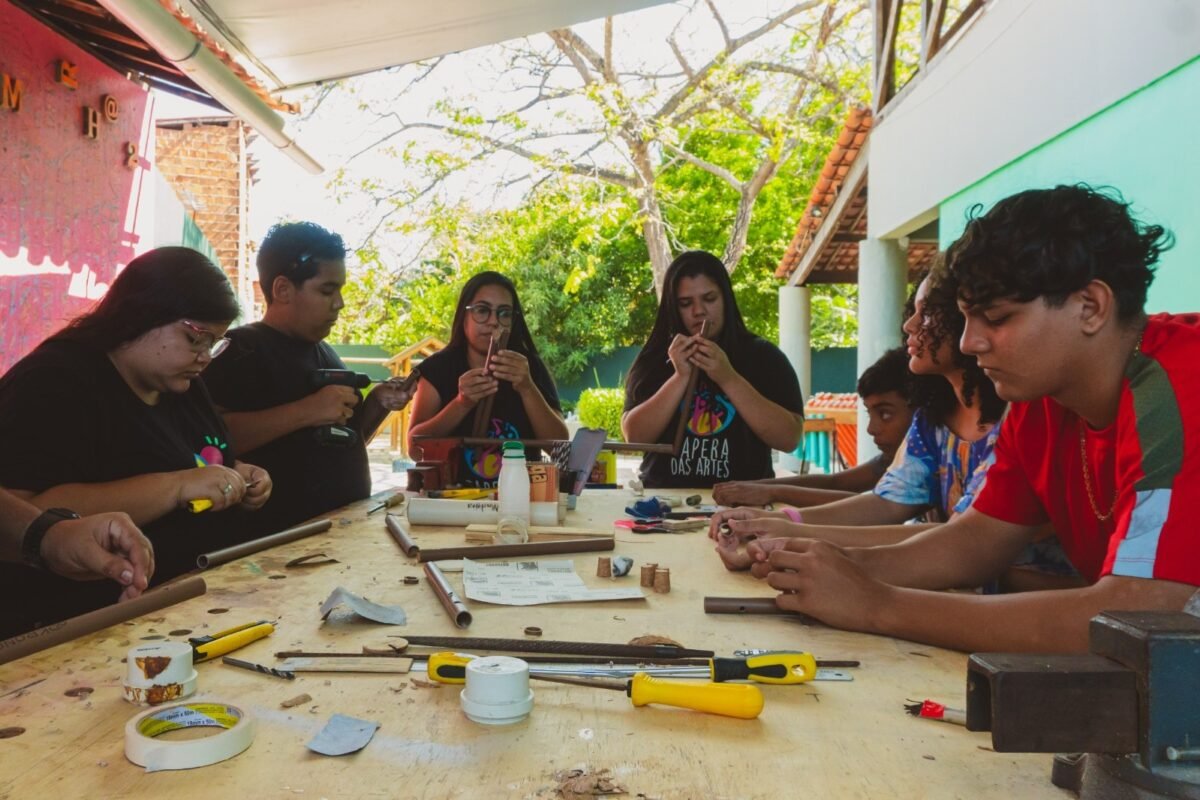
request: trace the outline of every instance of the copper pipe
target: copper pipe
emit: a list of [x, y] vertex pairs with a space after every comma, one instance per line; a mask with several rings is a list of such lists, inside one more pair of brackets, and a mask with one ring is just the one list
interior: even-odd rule
[[407, 524], [398, 518], [388, 513], [385, 518], [385, 524], [389, 532], [404, 552], [406, 556], [413, 557], [419, 554], [420, 548], [411, 537]]
[[451, 587], [443, 573], [437, 565], [432, 563], [425, 563], [424, 569], [428, 582], [444, 609], [458, 628], [466, 628], [472, 623], [472, 617], [466, 606]]
[[[687, 423], [692, 409], [701, 370], [693, 364], [684, 395], [684, 403], [680, 411], [680, 417], [678, 421], [673, 441], [672, 454], [676, 455], [680, 453], [686, 432]], [[709, 321], [704, 319], [699, 334], [702, 338], [706, 337]]]
[[332, 520], [325, 519], [315, 521], [291, 528], [274, 534], [220, 550], [197, 556], [197, 566], [201, 569], [208, 569], [278, 545], [284, 544], [329, 530], [332, 526]]
[[599, 551], [616, 549], [614, 538], [592, 537], [584, 539], [565, 539], [554, 541], [543, 541], [518, 544], [506, 544], [454, 547], [420, 550], [417, 556], [419, 563], [465, 558], [480, 559]]
[[206, 593], [206, 584], [203, 578], [194, 576], [175, 583], [164, 585], [131, 600], [114, 604], [26, 633], [0, 641], [0, 665], [57, 645], [118, 624]]
[[[484, 437], [487, 432], [487, 426], [490, 419], [496, 395], [491, 394], [481, 400], [476, 407], [476, 411], [472, 431], [472, 437]], [[495, 353], [506, 348], [509, 338], [510, 330], [506, 328], [500, 328], [497, 334], [490, 339], [488, 352], [485, 358], [484, 367], [485, 374], [491, 376], [492, 360]]]

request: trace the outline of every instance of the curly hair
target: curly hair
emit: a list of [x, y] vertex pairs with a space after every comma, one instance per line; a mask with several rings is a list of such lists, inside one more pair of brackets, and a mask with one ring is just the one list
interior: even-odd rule
[[[952, 343], [952, 366], [963, 371], [962, 395], [966, 406], [971, 407], [976, 396], [980, 403], [980, 424], [998, 422], [1003, 415], [1007, 404], [997, 395], [993, 384], [979, 366], [975, 357], [962, 352], [958, 346], [965, 327], [965, 319], [957, 305], [959, 289], [940, 256], [938, 262], [918, 283], [928, 279], [928, 290], [922, 309], [925, 319], [921, 329], [921, 348], [929, 352], [934, 363], [938, 363], [936, 354], [944, 342]], [[912, 406], [924, 409], [933, 424], [943, 425], [960, 402], [952, 385], [942, 377], [933, 375], [914, 375]], [[915, 312], [915, 291], [908, 303], [909, 317]]]
[[1000, 299], [1028, 302], [1041, 297], [1050, 307], [1061, 307], [1069, 295], [1097, 279], [1109, 285], [1116, 299], [1118, 320], [1126, 323], [1141, 316], [1158, 257], [1175, 243], [1172, 235], [1161, 226], [1145, 224], [1131, 216], [1130, 207], [1116, 190], [1106, 186], [1098, 190], [1082, 183], [1021, 192], [1001, 200], [984, 215], [980, 204], [968, 210], [969, 221], [961, 237], [946, 251], [946, 264], [963, 301], [973, 306], [986, 306]]

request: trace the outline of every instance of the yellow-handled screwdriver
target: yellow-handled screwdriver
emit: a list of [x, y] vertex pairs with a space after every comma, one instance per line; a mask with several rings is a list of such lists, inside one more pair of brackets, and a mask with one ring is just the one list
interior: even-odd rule
[[[621, 679], [613, 680], [539, 668], [531, 668], [530, 677], [538, 680], [622, 691], [630, 697], [634, 705], [661, 704], [743, 719], [754, 719], [761, 713], [764, 701], [762, 693], [756, 686], [743, 684], [704, 683], [663, 680], [638, 671], [627, 680]], [[429, 655], [427, 666], [427, 672], [431, 680], [442, 683], [460, 684], [465, 682], [466, 666], [475, 656], [460, 653], [442, 652]]]

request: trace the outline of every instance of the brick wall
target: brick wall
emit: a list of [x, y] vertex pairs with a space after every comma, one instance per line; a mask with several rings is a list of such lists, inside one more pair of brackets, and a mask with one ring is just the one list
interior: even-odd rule
[[[245, 303], [244, 288], [258, 297], [257, 286], [250, 283], [255, 276], [251, 264], [246, 284], [239, 283], [244, 249], [249, 243], [243, 242], [245, 218], [249, 207], [249, 186], [254, 180], [256, 166], [246, 153], [246, 146], [252, 135], [250, 129], [238, 120], [227, 118], [160, 120], [156, 132], [157, 165], [184, 205], [192, 212], [194, 221], [215, 249], [219, 263]], [[244, 262], [252, 263], [247, 254]]]

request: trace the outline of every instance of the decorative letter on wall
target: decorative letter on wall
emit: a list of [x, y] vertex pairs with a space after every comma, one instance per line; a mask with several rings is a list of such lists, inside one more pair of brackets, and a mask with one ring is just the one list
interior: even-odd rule
[[111, 95], [104, 95], [102, 98], [102, 105], [104, 116], [108, 122], [115, 122], [118, 118], [118, 103], [115, 97]]
[[67, 61], [60, 59], [57, 63], [57, 68], [56, 81], [66, 87], [73, 90], [78, 88], [78, 81], [77, 76], [78, 66]]
[[83, 110], [83, 132], [86, 137], [92, 139], [97, 139], [99, 121], [99, 114], [96, 109], [84, 105]]
[[2, 91], [0, 91], [0, 108], [7, 108], [14, 112], [20, 111], [23, 90], [24, 86], [21, 80], [7, 74], [2, 74]]

